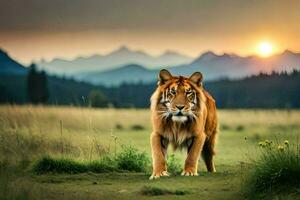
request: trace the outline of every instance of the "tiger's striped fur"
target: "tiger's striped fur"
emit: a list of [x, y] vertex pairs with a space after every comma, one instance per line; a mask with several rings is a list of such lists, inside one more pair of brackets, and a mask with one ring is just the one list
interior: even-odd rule
[[153, 175], [149, 178], [155, 178], [167, 174], [166, 155], [168, 145], [171, 144], [174, 149], [181, 148], [187, 148], [188, 154], [183, 172], [184, 175], [197, 175], [198, 160], [201, 152], [207, 167], [208, 171], [214, 172], [215, 168], [213, 162], [214, 148], [217, 132], [217, 118], [215, 102], [208, 92], [203, 89], [202, 82], [202, 74], [198, 71], [188, 78], [181, 76], [173, 76], [166, 70], [161, 70], [159, 76], [159, 81], [156, 89], [151, 98], [152, 125], [153, 129], [151, 136], [151, 142], [153, 166]]

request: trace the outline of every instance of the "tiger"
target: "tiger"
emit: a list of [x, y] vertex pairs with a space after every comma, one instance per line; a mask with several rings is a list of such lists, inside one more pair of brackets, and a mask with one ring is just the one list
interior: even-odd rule
[[172, 146], [174, 150], [178, 149], [187, 149], [187, 155], [181, 176], [198, 176], [198, 162], [201, 154], [206, 166], [208, 172], [216, 172], [213, 158], [215, 154], [215, 145], [218, 131], [218, 124], [216, 103], [214, 99], [203, 87], [203, 76], [201, 72], [195, 72], [190, 77], [178, 76], [173, 76], [167, 69], [162, 69], [159, 73], [157, 87], [152, 95], [150, 100], [151, 104], [151, 109], [152, 132], [150, 138], [152, 162], [152, 173], [149, 179], [151, 180], [170, 175], [167, 170], [166, 158], [168, 146]]

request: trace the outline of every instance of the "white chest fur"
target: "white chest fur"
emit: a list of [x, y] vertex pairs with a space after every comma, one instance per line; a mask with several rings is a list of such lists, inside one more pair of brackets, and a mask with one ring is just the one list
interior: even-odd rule
[[168, 139], [170, 143], [171, 143], [176, 146], [180, 146], [188, 139], [192, 137], [192, 133], [187, 130], [185, 125], [183, 124], [185, 123], [178, 122], [174, 122], [170, 127], [164, 134], [164, 137]]

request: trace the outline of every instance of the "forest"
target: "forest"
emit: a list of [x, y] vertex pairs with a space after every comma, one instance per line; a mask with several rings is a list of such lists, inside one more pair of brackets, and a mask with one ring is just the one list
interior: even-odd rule
[[[45, 75], [45, 72], [34, 72], [46, 78], [34, 80], [38, 82], [30, 81], [32, 78], [32, 69], [26, 75], [10, 74], [4, 74], [0, 75], [0, 103], [25, 104], [31, 103], [36, 104], [61, 105], [88, 106], [99, 107], [134, 108], [145, 108], [150, 106], [149, 98], [155, 89], [157, 83], [124, 83], [118, 86], [111, 87], [107, 87], [99, 85], [94, 85], [68, 78]], [[290, 73], [285, 72], [268, 74], [260, 74], [236, 80], [225, 79], [213, 81], [204, 82], [204, 88], [210, 92], [215, 99], [219, 108], [300, 108], [300, 72], [295, 70]], [[40, 100], [34, 99], [34, 95], [44, 97]], [[42, 85], [37, 89], [31, 85]]]

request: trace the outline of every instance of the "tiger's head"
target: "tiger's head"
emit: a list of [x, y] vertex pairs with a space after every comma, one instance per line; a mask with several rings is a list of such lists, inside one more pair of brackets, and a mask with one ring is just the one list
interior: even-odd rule
[[157, 94], [155, 104], [156, 102], [156, 112], [164, 119], [170, 119], [175, 122], [185, 123], [188, 120], [194, 120], [197, 118], [199, 109], [200, 94], [202, 86], [202, 75], [199, 71], [194, 73], [188, 78], [181, 76], [172, 76], [170, 72], [164, 69], [159, 72]]

